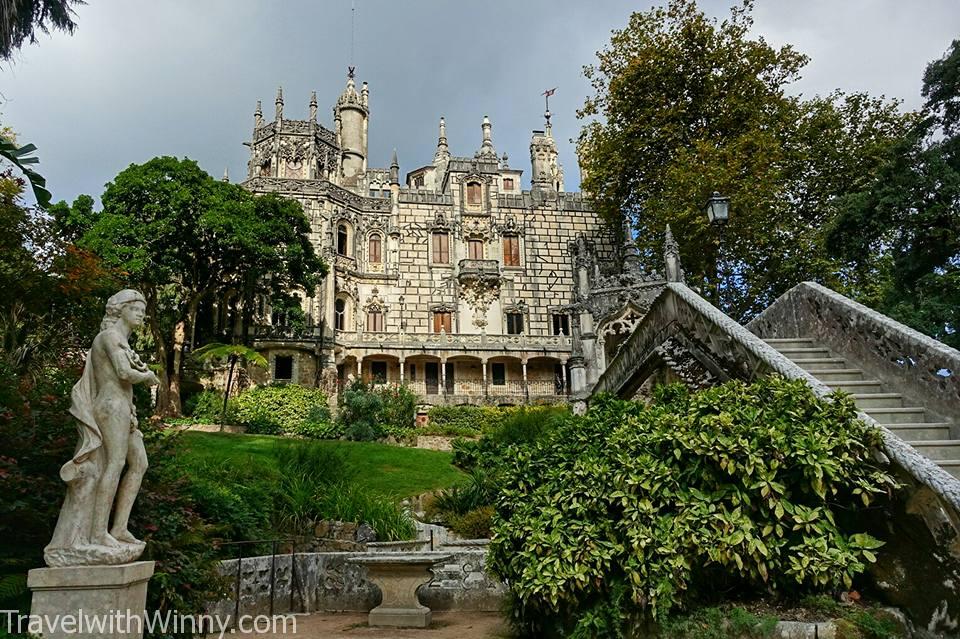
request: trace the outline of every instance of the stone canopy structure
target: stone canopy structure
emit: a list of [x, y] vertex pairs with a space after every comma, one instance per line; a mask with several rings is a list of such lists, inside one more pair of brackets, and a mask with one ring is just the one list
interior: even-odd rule
[[274, 120], [266, 122], [259, 102], [255, 112], [246, 188], [256, 193], [276, 193], [300, 201], [312, 225], [312, 241], [331, 266], [331, 273], [313, 295], [300, 292], [307, 327], [290, 328], [283, 315], [266, 308], [254, 342], [270, 361], [265, 380], [284, 380], [332, 388], [352, 377], [410, 386], [425, 403], [511, 403], [562, 399], [596, 381], [609, 358], [644, 311], [635, 293], [662, 288], [661, 276], [637, 273], [622, 246], [622, 230], [606, 227], [583, 194], [566, 192], [548, 110], [543, 130], [533, 131], [530, 144], [530, 190], [522, 188], [523, 169], [510, 167], [507, 155], [496, 152], [490, 118], [483, 116], [478, 149], [470, 156], [453, 155], [448, 147], [445, 121], [440, 117], [436, 149], [432, 162], [401, 175], [396, 151], [388, 168], [373, 168], [368, 161], [369, 88], [364, 82], [358, 90], [352, 71], [333, 109], [333, 129], [318, 123], [316, 94], [311, 96], [307, 120], [285, 118], [282, 89], [276, 96]]

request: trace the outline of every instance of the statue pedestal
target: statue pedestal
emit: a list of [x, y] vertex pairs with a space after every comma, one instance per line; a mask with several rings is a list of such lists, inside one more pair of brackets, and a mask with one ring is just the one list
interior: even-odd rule
[[28, 586], [32, 592], [31, 616], [39, 616], [43, 621], [43, 639], [55, 639], [79, 636], [100, 639], [142, 639], [148, 579], [154, 574], [154, 561], [140, 561], [121, 565], [54, 567], [32, 569], [28, 575]]

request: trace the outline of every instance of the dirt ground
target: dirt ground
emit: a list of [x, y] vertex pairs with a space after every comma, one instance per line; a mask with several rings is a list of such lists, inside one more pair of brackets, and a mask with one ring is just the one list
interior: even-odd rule
[[[362, 613], [319, 613], [296, 616], [296, 632], [292, 632], [292, 624], [288, 623], [287, 632], [283, 633], [279, 625], [271, 633], [245, 633], [267, 639], [316, 639], [339, 638], [390, 639], [420, 638], [433, 639], [505, 639], [509, 637], [508, 626], [497, 613], [434, 612], [432, 627], [425, 629], [402, 629], [370, 628], [366, 626], [367, 615]], [[244, 634], [238, 630], [226, 633], [225, 637], [238, 637]], [[214, 634], [207, 635], [208, 639], [219, 637]]]

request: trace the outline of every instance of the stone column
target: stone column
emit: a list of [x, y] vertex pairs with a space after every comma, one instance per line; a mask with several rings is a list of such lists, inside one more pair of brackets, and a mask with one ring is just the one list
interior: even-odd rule
[[569, 362], [570, 366], [570, 378], [571, 394], [576, 395], [585, 393], [587, 386], [587, 379], [584, 358], [575, 356], [570, 358]]
[[569, 390], [567, 376], [567, 361], [562, 361], [561, 364], [562, 388], [562, 392], [565, 396], [569, 394]]
[[399, 366], [400, 382], [401, 386], [404, 382], [404, 369], [405, 361], [402, 357], [399, 361]]
[[441, 358], [440, 367], [440, 377], [441, 395], [445, 397], [447, 393], [446, 376], [446, 358]]
[[357, 379], [363, 382], [363, 364], [364, 356], [357, 356]]
[[596, 346], [596, 340], [597, 338], [593, 321], [593, 316], [588, 312], [582, 312], [579, 319], [580, 323], [580, 338], [586, 374], [587, 382], [591, 384], [595, 383], [599, 377], [600, 372], [598, 365]]
[[527, 372], [527, 360], [521, 360], [522, 370], [523, 386], [525, 402], [529, 403], [529, 392]]
[[487, 372], [487, 360], [483, 359], [482, 362], [482, 378], [483, 394], [484, 398], [488, 397]]

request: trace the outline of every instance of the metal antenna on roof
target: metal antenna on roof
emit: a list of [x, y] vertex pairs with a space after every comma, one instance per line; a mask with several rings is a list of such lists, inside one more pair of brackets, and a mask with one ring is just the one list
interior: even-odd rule
[[355, 44], [355, 0], [352, 0], [351, 5], [351, 38], [350, 61], [350, 66], [355, 66], [354, 62]]

